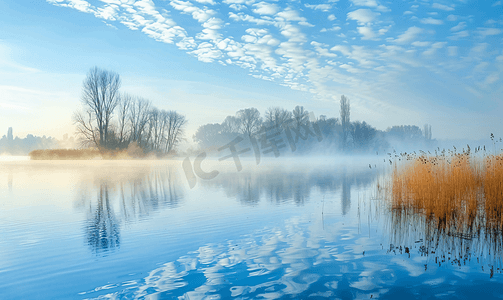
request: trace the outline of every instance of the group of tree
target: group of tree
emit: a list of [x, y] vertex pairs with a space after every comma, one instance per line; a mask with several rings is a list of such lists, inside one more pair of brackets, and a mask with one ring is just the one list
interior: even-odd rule
[[101, 150], [116, 150], [125, 149], [133, 145], [141, 148], [145, 153], [150, 152], [161, 154], [173, 152], [183, 138], [184, 130], [187, 120], [184, 116], [172, 110], [161, 110], [153, 106], [149, 100], [136, 96], [120, 92], [121, 80], [117, 73], [94, 67], [88, 73], [83, 85], [83, 94], [82, 98], [83, 110], [74, 113], [74, 122], [77, 128], [77, 135], [82, 147], [95, 147]]
[[9, 127], [7, 135], [3, 135], [3, 136], [0, 140], [0, 154], [19, 155], [26, 155], [33, 150], [40, 149], [51, 149], [60, 148], [64, 144], [63, 141], [59, 141], [52, 137], [46, 137], [45, 135], [41, 137], [29, 134], [24, 138], [14, 137], [12, 127]]
[[203, 149], [221, 147], [238, 136], [245, 138], [256, 135], [267, 134], [271, 135], [270, 131], [274, 129], [276, 137], [280, 135], [284, 129], [286, 123], [295, 128], [297, 133], [305, 134], [306, 125], [310, 128], [317, 127], [322, 134], [323, 140], [322, 142], [314, 138], [300, 140], [296, 139], [299, 144], [298, 148], [301, 153], [319, 150], [323, 151], [327, 149], [344, 152], [352, 151], [361, 152], [382, 151], [392, 148], [399, 142], [424, 144], [431, 141], [431, 126], [426, 125], [423, 133], [418, 126], [393, 126], [384, 131], [378, 130], [364, 121], [350, 121], [350, 100], [343, 95], [340, 101], [340, 118], [333, 117], [329, 118], [323, 114], [316, 118], [312, 115], [302, 106], [296, 106], [292, 111], [279, 107], [270, 107], [261, 115], [257, 108], [248, 108], [237, 111], [234, 116], [227, 116], [222, 123], [207, 124], [199, 127], [193, 137], [194, 141]]

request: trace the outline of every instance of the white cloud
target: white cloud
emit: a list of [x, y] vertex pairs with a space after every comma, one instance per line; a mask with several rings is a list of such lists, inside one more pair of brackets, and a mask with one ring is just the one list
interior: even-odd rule
[[300, 25], [310, 27], [314, 27], [316, 26], [310, 23], [305, 21], [302, 21], [298, 23]]
[[279, 9], [279, 7], [275, 4], [268, 3], [264, 2], [260, 2], [253, 5], [255, 7], [252, 11], [255, 13], [262, 15], [274, 15]]
[[458, 40], [462, 38], [467, 37], [469, 36], [469, 32], [467, 31], [460, 31], [453, 34], [453, 35], [448, 37], [449, 39], [454, 40]]
[[191, 14], [193, 18], [199, 22], [200, 23], [202, 23], [206, 21], [216, 14], [217, 13], [213, 10], [209, 9], [204, 10], [199, 8], [195, 6], [191, 3], [187, 1], [176, 0], [172, 0], [171, 2], [170, 0], [170, 5], [177, 10], [178, 10], [185, 14]]
[[355, 20], [360, 24], [370, 23], [374, 21], [380, 14], [372, 11], [369, 9], [358, 9], [347, 14], [347, 19]]
[[502, 1], [496, 1], [493, 5], [492, 3], [492, 7], [499, 6], [503, 5], [502, 4]]
[[433, 3], [432, 6], [433, 8], [447, 11], [453, 11], [454, 9], [453, 7], [437, 3]]
[[438, 19], [434, 19], [434, 18], [429, 17], [427, 18], [422, 18], [420, 22], [424, 24], [439, 25], [443, 24], [443, 21]]
[[488, 43], [479, 43], [471, 49], [474, 52], [480, 53], [485, 51], [489, 45]]
[[395, 43], [404, 44], [402, 43], [407, 43], [415, 39], [417, 35], [423, 32], [423, 29], [414, 26], [409, 28], [403, 33], [404, 34], [399, 35], [397, 39], [394, 40]]
[[336, 19], [335, 15], [333, 14], [331, 14], [326, 18], [330, 21], [332, 21]]
[[451, 31], [458, 31], [464, 29], [466, 26], [466, 22], [460, 22], [459, 24], [451, 28]]
[[497, 73], [492, 73], [488, 75], [485, 80], [484, 83], [487, 85], [494, 83], [499, 80], [499, 74]]
[[352, 3], [358, 6], [364, 6], [373, 7], [377, 7], [378, 5], [377, 1], [373, 0], [351, 0]]
[[362, 27], [358, 27], [357, 29], [359, 33], [364, 37], [360, 38], [363, 40], [376, 40], [378, 35], [369, 27], [368, 26], [364, 26]]
[[484, 38], [487, 36], [492, 35], [498, 35], [502, 33], [502, 31], [501, 29], [493, 28], [478, 28], [478, 29], [477, 33]]
[[448, 16], [447, 19], [449, 21], [455, 21], [459, 18], [455, 15], [452, 15], [452, 14]]
[[388, 26], [387, 28], [382, 28], [378, 30], [379, 34], [380, 35], [384, 35], [387, 31], [388, 33], [388, 31], [391, 26], [392, 25]]
[[458, 52], [458, 47], [456, 46], [450, 46], [448, 47], [447, 48], [449, 57], [450, 56], [457, 56]]
[[189, 53], [194, 55], [196, 56], [198, 60], [209, 63], [213, 61], [222, 57], [222, 52], [219, 50], [214, 48], [213, 44], [206, 42], [204, 42], [199, 45], [197, 49], [190, 52]]
[[314, 46], [316, 51], [319, 54], [317, 55], [328, 57], [336, 57], [338, 56], [334, 53], [329, 52], [328, 48], [327, 50], [328, 45], [320, 43], [314, 41], [310, 44]]
[[474, 67], [474, 72], [481, 72], [485, 70], [489, 65], [489, 63], [487, 62], [481, 62]]
[[301, 17], [297, 11], [290, 8], [287, 8], [287, 9], [276, 14], [276, 18], [275, 19], [279, 21], [292, 21], [307, 22], [307, 19], [303, 17]]
[[357, 6], [373, 7], [377, 9], [379, 11], [385, 12], [390, 11], [388, 8], [378, 3], [378, 1], [374, 0], [351, 0], [352, 3]]
[[221, 29], [223, 22], [222, 20], [214, 17], [207, 21], [202, 24], [203, 28], [204, 28], [201, 33], [195, 35], [197, 39], [206, 40], [210, 40], [214, 41], [219, 40], [222, 38], [222, 34], [218, 33], [218, 29]]
[[406, 11], [402, 14], [405, 15], [413, 14], [414, 13], [410, 11]]
[[335, 26], [331, 28], [326, 29], [328, 28], [323, 28], [319, 31], [322, 32], [333, 31], [337, 31], [341, 30], [341, 27], [337, 26]]
[[109, 5], [102, 8], [98, 8], [96, 14], [97, 17], [101, 18], [106, 20], [115, 21], [117, 17], [117, 12], [118, 6], [116, 5]]
[[234, 21], [238, 22], [240, 21], [244, 21], [257, 24], [258, 25], [273, 25], [274, 23], [273, 21], [260, 18], [256, 18], [241, 12], [237, 13], [229, 12], [229, 18]]
[[67, 7], [76, 9], [82, 12], [90, 13], [94, 13], [95, 12], [93, 7], [89, 2], [82, 0], [67, 0], [68, 3], [61, 3], [65, 0], [47, 0], [48, 2], [49, 3], [57, 5], [64, 7]]
[[194, 0], [196, 1], [203, 4], [215, 5], [216, 3], [212, 0]]
[[237, 11], [240, 11], [246, 9], [246, 6], [241, 4], [230, 4], [229, 7]]
[[256, 1], [252, 0], [223, 0], [223, 3], [228, 4], [238, 4], [245, 5], [243, 4], [250, 5], [252, 4]]
[[315, 5], [305, 4], [305, 7], [310, 8], [316, 10], [320, 10], [326, 12], [327, 12], [333, 7], [329, 4], [317, 4]]
[[342, 53], [342, 54], [346, 56], [350, 56], [351, 54], [351, 53], [348, 46], [340, 45], [336, 45], [329, 50], [334, 51], [338, 51]]
[[425, 42], [416, 41], [411, 44], [412, 45], [418, 47], [426, 47], [430, 45], [431, 43], [432, 42], [423, 41]]
[[288, 38], [290, 42], [293, 42], [302, 43], [307, 41], [307, 37], [301, 32], [299, 28], [293, 25], [289, 24], [288, 24], [283, 27], [281, 31], [280, 31], [282, 35]]
[[447, 43], [448, 42], [437, 42], [432, 44], [431, 48], [423, 52], [424, 55], [429, 56], [430, 56], [436, 53], [438, 49], [440, 49], [444, 47]]
[[354, 74], [362, 72], [360, 70], [348, 64], [341, 64], [339, 67], [346, 70], [347, 72], [352, 73]]

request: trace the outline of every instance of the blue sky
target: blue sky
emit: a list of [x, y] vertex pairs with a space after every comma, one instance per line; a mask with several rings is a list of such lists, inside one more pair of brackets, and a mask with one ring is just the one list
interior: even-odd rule
[[300, 104], [317, 115], [338, 116], [340, 95], [347, 95], [351, 102], [351, 119], [365, 121], [382, 130], [393, 125], [416, 125], [431, 124], [434, 138], [487, 138], [491, 132], [503, 137], [503, 1], [422, 1], [332, 0], [322, 1], [194, 0], [190, 1], [126, 0], [68, 0], [26, 1], [2, 0], [0, 7], [0, 134], [12, 125], [15, 134], [22, 137], [29, 133], [59, 137], [66, 133], [74, 134], [70, 115], [79, 108], [82, 83], [89, 68], [96, 66], [118, 72], [123, 80], [122, 90], [150, 99], [159, 108], [177, 110], [189, 119], [187, 138], [202, 124], [219, 122], [243, 107], [256, 107], [263, 113], [269, 106], [280, 106], [291, 109]]

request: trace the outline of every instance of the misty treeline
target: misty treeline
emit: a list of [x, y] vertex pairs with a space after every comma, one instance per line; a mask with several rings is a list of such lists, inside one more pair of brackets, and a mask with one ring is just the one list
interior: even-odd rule
[[[418, 126], [410, 125], [393, 126], [384, 131], [378, 130], [364, 121], [350, 121], [350, 100], [342, 94], [340, 102], [340, 118], [321, 115], [317, 117], [302, 106], [296, 106], [292, 111], [281, 107], [269, 107], [262, 116], [258, 109], [252, 107], [237, 111], [235, 115], [226, 117], [222, 123], [207, 124], [200, 126], [194, 135], [193, 140], [203, 149], [214, 149], [224, 146], [237, 137], [247, 138], [254, 137], [259, 140], [267, 135], [271, 136], [271, 128], [275, 131], [274, 135], [277, 144], [281, 138], [283, 143], [286, 143], [285, 135], [281, 136], [287, 126], [292, 127], [298, 136], [295, 139], [297, 153], [305, 153], [316, 151], [327, 153], [334, 152], [361, 152], [382, 151], [394, 148], [398, 148], [402, 145], [428, 146], [433, 144], [431, 137], [431, 126], [426, 124], [423, 131]], [[314, 132], [313, 128], [317, 128], [322, 135], [322, 141], [313, 135], [308, 137], [308, 130]]]
[[66, 133], [63, 140], [57, 140], [56, 138], [43, 136], [42, 137], [29, 134], [24, 138], [14, 137], [13, 128], [9, 127], [7, 135], [3, 135], [0, 141], [0, 154], [11, 155], [26, 155], [32, 151], [38, 149], [49, 149], [66, 148], [70, 148], [74, 146], [73, 138], [68, 138], [68, 135]]
[[76, 112], [73, 119], [77, 129], [77, 135], [82, 146], [108, 150], [118, 150], [130, 148], [141, 148], [144, 153], [152, 152], [162, 154], [174, 152], [177, 146], [182, 139], [187, 121], [184, 116], [172, 110], [164, 110], [154, 107], [148, 99], [120, 92], [121, 80], [119, 75], [114, 72], [95, 67], [90, 69], [83, 83], [83, 94], [82, 98], [83, 110]]

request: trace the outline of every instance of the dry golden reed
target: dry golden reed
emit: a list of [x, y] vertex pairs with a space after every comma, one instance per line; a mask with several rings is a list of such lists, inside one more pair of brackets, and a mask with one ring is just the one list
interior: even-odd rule
[[485, 167], [485, 171], [483, 175], [483, 187], [485, 199], [485, 211], [487, 223], [487, 227], [493, 230], [502, 231], [503, 219], [503, 154], [498, 155], [492, 155], [484, 159]]
[[101, 158], [101, 154], [99, 150], [95, 149], [53, 149], [51, 150], [35, 150], [30, 152], [29, 155], [32, 160], [85, 160], [90, 159]]
[[451, 228], [463, 232], [467, 229], [473, 230], [473, 225], [477, 218], [482, 218], [485, 224], [486, 229], [501, 231], [503, 222], [503, 155], [491, 155], [482, 159], [472, 156], [469, 149], [461, 153], [450, 152], [447, 156], [444, 151], [441, 155], [431, 156], [423, 155], [416, 157], [408, 155], [406, 163], [395, 167], [391, 176], [391, 192], [389, 196], [392, 208], [396, 210], [410, 210], [421, 213], [431, 220], [435, 220], [442, 229], [449, 233]]
[[503, 269], [503, 155], [473, 155], [469, 149], [460, 153], [442, 151], [441, 155], [427, 155], [423, 152], [421, 156], [403, 155], [400, 164], [395, 159], [395, 166], [388, 180], [378, 185], [378, 193], [388, 201], [382, 203], [391, 209], [389, 214], [390, 246], [403, 245], [409, 249], [418, 246], [421, 253], [429, 256], [427, 265], [433, 263], [440, 265], [447, 263], [460, 266], [469, 263], [470, 259], [475, 259], [483, 265], [490, 265], [490, 276]]

